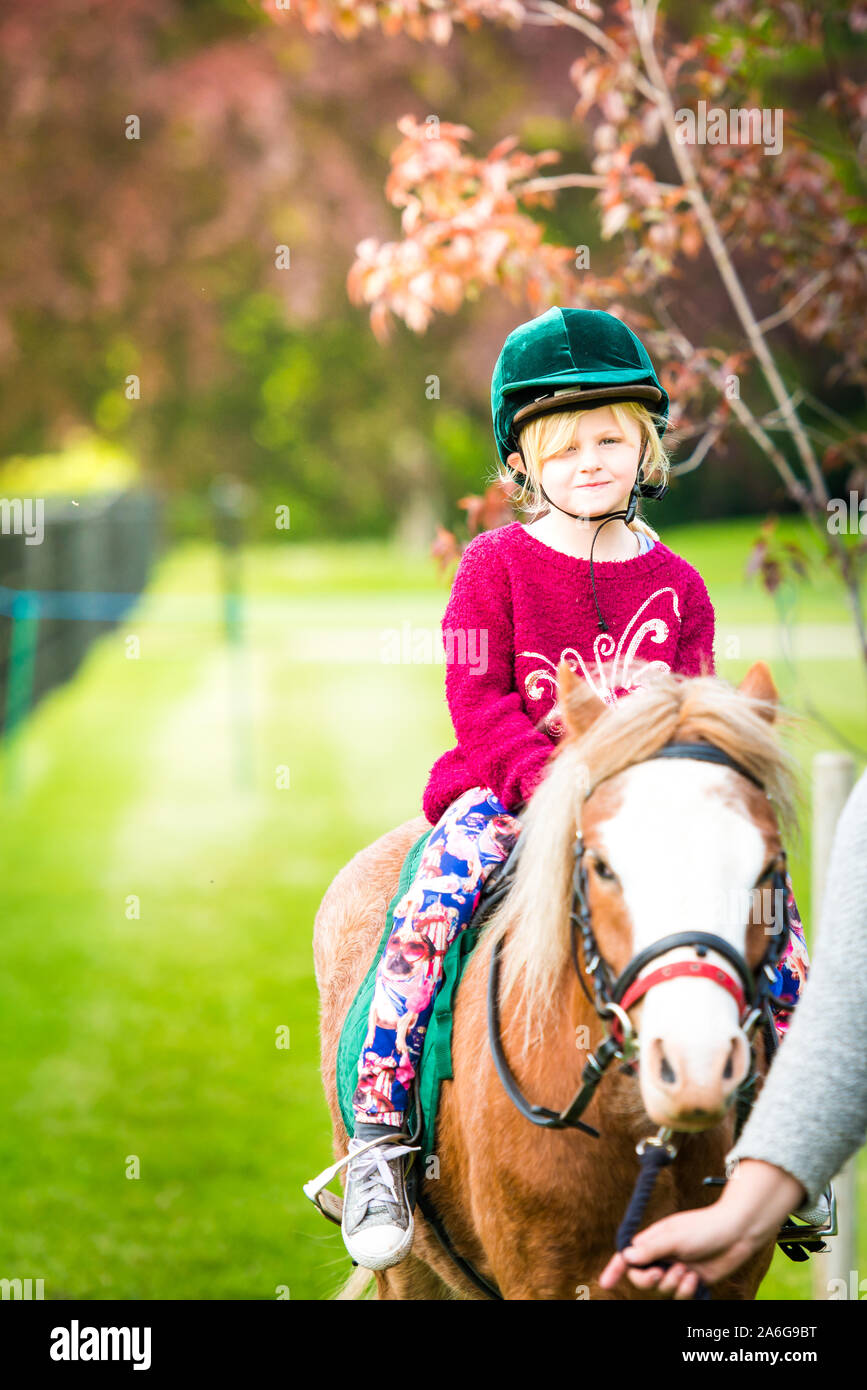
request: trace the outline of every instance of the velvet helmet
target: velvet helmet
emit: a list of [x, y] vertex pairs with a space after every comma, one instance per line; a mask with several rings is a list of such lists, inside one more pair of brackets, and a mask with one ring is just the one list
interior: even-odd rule
[[[517, 432], [530, 418], [557, 410], [592, 408], [629, 401], [641, 402], [657, 417], [658, 434], [663, 435], [668, 421], [669, 398], [658, 379], [646, 348], [626, 324], [605, 311], [555, 307], [516, 328], [508, 335], [494, 369], [491, 388], [493, 427], [500, 459], [509, 471], [518, 476], [508, 461], [508, 454], [520, 451]], [[631, 521], [637, 496], [661, 499], [667, 491], [667, 484], [650, 485], [637, 481], [630, 502]]]

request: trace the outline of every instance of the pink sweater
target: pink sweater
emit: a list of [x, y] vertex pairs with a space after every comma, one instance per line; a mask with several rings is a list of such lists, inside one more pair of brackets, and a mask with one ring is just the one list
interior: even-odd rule
[[[593, 686], [600, 699], [610, 704], [632, 687], [631, 666], [634, 657], [686, 675], [714, 674], [714, 612], [704, 583], [697, 570], [659, 541], [650, 549], [625, 561], [593, 561], [598, 604], [610, 632], [601, 634], [591, 589], [589, 561], [565, 555], [529, 534], [519, 521], [477, 535], [468, 545], [460, 561], [442, 623], [446, 657], [446, 695], [458, 743], [434, 763], [423, 797], [423, 812], [434, 825], [454, 799], [473, 786], [487, 786], [511, 812], [529, 799], [563, 730], [550, 717], [556, 698], [556, 669], [562, 657]], [[611, 687], [605, 685], [599, 663], [615, 661]]]

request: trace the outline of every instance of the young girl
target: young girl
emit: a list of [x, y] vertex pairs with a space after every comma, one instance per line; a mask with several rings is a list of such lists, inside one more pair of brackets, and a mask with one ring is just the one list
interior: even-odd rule
[[[669, 464], [662, 442], [669, 402], [642, 343], [623, 323], [605, 312], [556, 307], [509, 334], [494, 371], [491, 391], [494, 426], [501, 463], [523, 484], [515, 499], [535, 518], [476, 535], [463, 553], [443, 620], [447, 659], [446, 692], [458, 743], [433, 766], [422, 803], [433, 827], [414, 881], [396, 907], [391, 936], [380, 961], [354, 1101], [356, 1134], [350, 1139], [342, 1230], [348, 1252], [363, 1268], [383, 1269], [406, 1257], [414, 1226], [404, 1184], [405, 1133], [399, 1133], [448, 947], [470, 920], [488, 874], [509, 854], [522, 827], [516, 813], [537, 787], [562, 729], [553, 719], [557, 665], [565, 658], [609, 704], [634, 687], [631, 666], [635, 659], [687, 675], [714, 674], [714, 613], [700, 573], [666, 547], [635, 513], [638, 496], [663, 497]], [[809, 963], [789, 879], [787, 889], [793, 940], [778, 972], [776, 994], [794, 1002]]]

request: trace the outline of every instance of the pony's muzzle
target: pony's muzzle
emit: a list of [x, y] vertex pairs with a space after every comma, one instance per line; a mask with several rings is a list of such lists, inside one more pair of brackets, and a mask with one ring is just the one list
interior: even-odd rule
[[722, 1119], [749, 1070], [750, 1057], [747, 1040], [739, 1029], [706, 1050], [699, 1060], [694, 1054], [694, 1049], [674, 1038], [654, 1037], [648, 1040], [642, 1038], [642, 1094], [647, 1112], [654, 1122], [680, 1128], [703, 1129], [717, 1123]]

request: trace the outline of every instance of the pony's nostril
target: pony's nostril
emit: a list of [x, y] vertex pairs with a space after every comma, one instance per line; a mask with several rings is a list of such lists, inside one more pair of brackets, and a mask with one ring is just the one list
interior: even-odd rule
[[662, 1080], [667, 1084], [673, 1084], [676, 1080], [676, 1076], [663, 1050], [661, 1054], [661, 1065], [660, 1072]]
[[736, 1037], [732, 1039], [730, 1048], [723, 1073], [723, 1079], [727, 1081], [733, 1079], [736, 1069], [742, 1065], [744, 1058], [742, 1041]]

